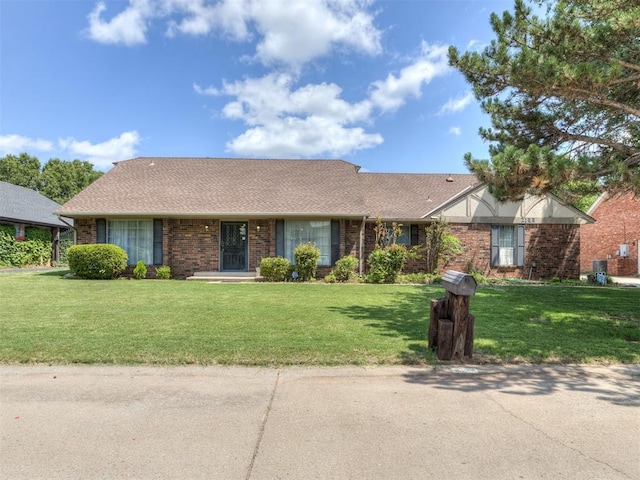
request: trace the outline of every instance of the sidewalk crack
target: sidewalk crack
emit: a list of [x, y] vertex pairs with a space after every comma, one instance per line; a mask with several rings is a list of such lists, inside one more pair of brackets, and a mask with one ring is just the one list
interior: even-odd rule
[[255, 462], [258, 455], [261, 444], [266, 426], [273, 404], [275, 396], [279, 383], [280, 376], [281, 372], [281, 367], [278, 370], [269, 401], [263, 419], [258, 435], [258, 436], [251, 460], [248, 469], [245, 479], [248, 480], [251, 478]]
[[506, 413], [516, 419], [526, 424], [549, 440], [573, 451], [585, 458], [605, 466], [629, 479], [633, 478], [628, 475], [623, 471], [606, 462], [593, 457], [584, 452], [578, 448], [571, 446], [561, 439], [553, 436], [531, 422], [526, 420], [514, 413], [501, 403], [486, 392], [483, 392], [488, 398], [496, 404]]

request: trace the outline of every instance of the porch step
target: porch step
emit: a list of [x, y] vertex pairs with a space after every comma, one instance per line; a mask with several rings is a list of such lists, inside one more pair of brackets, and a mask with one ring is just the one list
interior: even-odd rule
[[244, 283], [262, 281], [262, 277], [258, 276], [256, 272], [194, 272], [193, 276], [187, 277], [186, 280], [226, 283]]

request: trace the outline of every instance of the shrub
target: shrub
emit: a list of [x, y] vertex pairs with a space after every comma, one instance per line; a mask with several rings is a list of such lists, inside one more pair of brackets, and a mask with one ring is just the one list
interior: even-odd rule
[[52, 243], [50, 231], [28, 226], [25, 232], [25, 240], [19, 241], [15, 239], [15, 227], [11, 225], [0, 225], [0, 265], [21, 267], [29, 265], [47, 265], [51, 259]]
[[321, 252], [316, 246], [310, 243], [304, 243], [297, 246], [294, 251], [295, 267], [301, 281], [308, 281], [315, 277], [316, 272], [320, 257]]
[[280, 257], [269, 257], [261, 259], [260, 265], [260, 274], [267, 282], [282, 282], [287, 280], [291, 270], [290, 262], [286, 258]]
[[170, 267], [165, 265], [156, 268], [156, 278], [161, 279], [170, 279], [171, 272], [170, 271]]
[[354, 280], [357, 274], [356, 272], [358, 267], [359, 262], [357, 258], [351, 255], [348, 255], [341, 258], [336, 262], [335, 267], [331, 272], [334, 277], [334, 281], [341, 282], [348, 282]]
[[337, 281], [337, 279], [333, 271], [332, 270], [329, 274], [324, 277], [324, 282], [327, 283], [336, 283]]
[[370, 254], [368, 259], [369, 269], [366, 280], [370, 283], [395, 283], [399, 274], [402, 270], [405, 261], [407, 257], [407, 249], [401, 245], [393, 244], [383, 248], [377, 248]]
[[67, 252], [70, 270], [78, 277], [88, 279], [113, 279], [120, 275], [127, 265], [128, 256], [124, 250], [117, 245], [107, 244], [95, 244], [91, 245], [78, 245], [70, 247]]
[[133, 271], [134, 280], [135, 279], [139, 280], [141, 279], [145, 279], [147, 274], [147, 268], [143, 261], [139, 260], [136, 265], [136, 266]]

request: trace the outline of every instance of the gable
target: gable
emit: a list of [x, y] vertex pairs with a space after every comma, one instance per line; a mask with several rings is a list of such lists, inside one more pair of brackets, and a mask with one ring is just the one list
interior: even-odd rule
[[475, 189], [446, 204], [440, 208], [430, 213], [430, 217], [435, 218], [442, 216], [452, 223], [535, 224], [582, 224], [593, 223], [593, 219], [587, 215], [571, 206], [564, 203], [557, 197], [553, 195], [537, 196], [527, 195], [520, 201], [499, 202], [489, 191], [488, 186], [480, 186]]

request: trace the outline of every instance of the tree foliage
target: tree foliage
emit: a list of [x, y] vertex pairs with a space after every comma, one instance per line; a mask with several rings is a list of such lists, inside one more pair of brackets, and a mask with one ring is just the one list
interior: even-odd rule
[[39, 160], [35, 157], [30, 156], [26, 152], [17, 156], [9, 154], [0, 159], [0, 181], [2, 181], [34, 190], [38, 190], [41, 164]]
[[40, 175], [39, 190], [41, 194], [53, 200], [58, 203], [63, 204], [101, 176], [101, 172], [95, 171], [93, 166], [90, 162], [77, 160], [69, 161], [63, 161], [56, 158], [48, 161], [44, 166]]
[[490, 142], [490, 160], [473, 159], [469, 153], [464, 157], [468, 168], [491, 187], [493, 193], [500, 199], [519, 199], [526, 193], [564, 192], [571, 182], [586, 181], [585, 185], [600, 185], [612, 192], [633, 191], [640, 195], [640, 7], [638, 0], [541, 0], [531, 4], [544, 12], [543, 16], [535, 15], [523, 0], [515, 0], [514, 12], [491, 15], [491, 24], [497, 38], [481, 52], [459, 53], [455, 46], [449, 49], [449, 63], [460, 70], [470, 83], [483, 108], [490, 116], [493, 128], [480, 128], [481, 137]]
[[58, 203], [63, 204], [101, 176], [102, 172], [96, 171], [90, 162], [77, 160], [69, 161], [63, 161], [56, 158], [50, 160], [41, 168], [40, 160], [23, 152], [18, 156], [10, 154], [0, 158], [0, 180], [37, 191], [46, 197]]

